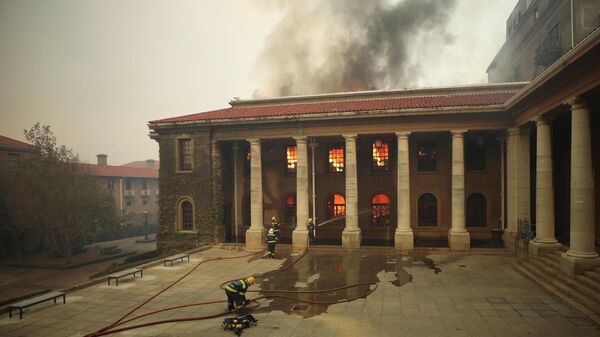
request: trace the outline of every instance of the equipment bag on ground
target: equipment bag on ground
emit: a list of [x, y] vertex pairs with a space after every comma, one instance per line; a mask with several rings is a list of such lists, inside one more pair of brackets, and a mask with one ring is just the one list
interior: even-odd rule
[[223, 330], [230, 330], [234, 332], [238, 336], [240, 336], [244, 328], [248, 328], [257, 324], [257, 320], [253, 316], [249, 314], [237, 315], [239, 316], [233, 317], [225, 318], [222, 323]]

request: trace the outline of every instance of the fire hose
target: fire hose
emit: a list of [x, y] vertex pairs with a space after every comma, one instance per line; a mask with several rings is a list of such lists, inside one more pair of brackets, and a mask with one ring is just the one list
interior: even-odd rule
[[[309, 304], [315, 304], [328, 305], [349, 302], [370, 295], [377, 287], [377, 282], [365, 282], [357, 284], [322, 290], [307, 290], [303, 291], [291, 290], [249, 290], [246, 292], [255, 292], [268, 294], [248, 300], [255, 305], [245, 307], [251, 309], [258, 308], [261, 304], [257, 301], [263, 299], [281, 298]], [[219, 257], [201, 261], [189, 271], [180, 277], [172, 283], [131, 310], [115, 322], [107, 326], [85, 336], [90, 337], [102, 336], [124, 331], [155, 325], [170, 323], [202, 320], [220, 317], [231, 314], [227, 311], [210, 315], [169, 319], [155, 321], [122, 327], [118, 327], [141, 318], [162, 312], [181, 308], [227, 302], [222, 300], [207, 301], [175, 306], [165, 308], [143, 314], [125, 319], [139, 309], [172, 287], [196, 270], [201, 264], [213, 261], [242, 258], [264, 253], [264, 250], [258, 252], [234, 257]], [[314, 301], [302, 300], [298, 298], [276, 294], [305, 294], [328, 293], [362, 286], [375, 286], [364, 293], [354, 297], [331, 301]], [[301, 256], [294, 261], [283, 268], [268, 272], [254, 275], [254, 277], [259, 278], [282, 272], [290, 268], [302, 259], [309, 252], [306, 249]], [[230, 280], [221, 284], [222, 289]]]

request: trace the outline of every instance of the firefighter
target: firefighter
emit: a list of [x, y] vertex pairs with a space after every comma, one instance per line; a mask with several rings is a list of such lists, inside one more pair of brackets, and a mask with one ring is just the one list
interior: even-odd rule
[[232, 311], [237, 308], [240, 309], [244, 308], [248, 302], [246, 299], [245, 294], [248, 287], [254, 283], [254, 277], [252, 276], [246, 277], [248, 278], [232, 281], [225, 285], [225, 292], [227, 296], [228, 306], [228, 311]]
[[315, 234], [315, 226], [313, 222], [312, 218], [308, 218], [307, 227], [309, 234], [309, 240], [310, 244], [315, 244], [315, 239], [316, 241]]
[[274, 215], [272, 218], [272, 227], [276, 240], [279, 241], [279, 236], [280, 226], [278, 222], [276, 217]]
[[275, 245], [277, 241], [277, 237], [274, 233], [274, 229], [272, 227], [271, 230], [270, 228], [266, 237], [266, 241], [268, 245], [268, 258], [273, 258], [276, 256], [274, 255], [275, 249]]

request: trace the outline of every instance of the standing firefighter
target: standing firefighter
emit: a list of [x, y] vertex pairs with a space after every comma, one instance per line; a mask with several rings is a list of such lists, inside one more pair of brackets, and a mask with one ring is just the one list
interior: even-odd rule
[[279, 241], [279, 236], [280, 226], [278, 222], [276, 217], [274, 215], [272, 218], [272, 227], [276, 240]]
[[274, 233], [274, 229], [272, 227], [271, 230], [270, 228], [266, 237], [266, 241], [268, 245], [268, 258], [274, 258], [275, 246], [277, 241], [277, 237]]
[[237, 308], [239, 309], [244, 307], [247, 303], [245, 295], [247, 288], [254, 283], [254, 277], [252, 276], [247, 277], [247, 278], [230, 282], [225, 286], [225, 292], [227, 296], [228, 304], [228, 311], [232, 311]]
[[308, 218], [307, 227], [309, 234], [309, 240], [310, 244], [315, 244], [315, 239], [316, 241], [315, 234], [315, 226], [313, 222], [312, 218]]

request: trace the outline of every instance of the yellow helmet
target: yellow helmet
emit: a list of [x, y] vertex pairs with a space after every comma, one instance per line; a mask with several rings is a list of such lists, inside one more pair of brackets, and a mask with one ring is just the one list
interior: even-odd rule
[[268, 232], [268, 234], [274, 234], [274, 232], [273, 228], [270, 228]]
[[313, 222], [313, 219], [312, 218], [308, 218], [308, 222], [311, 223]]
[[250, 276], [246, 278], [246, 282], [250, 285], [252, 285], [253, 284], [255, 280], [253, 276]]
[[272, 218], [272, 221], [277, 221], [277, 219], [274, 215]]

